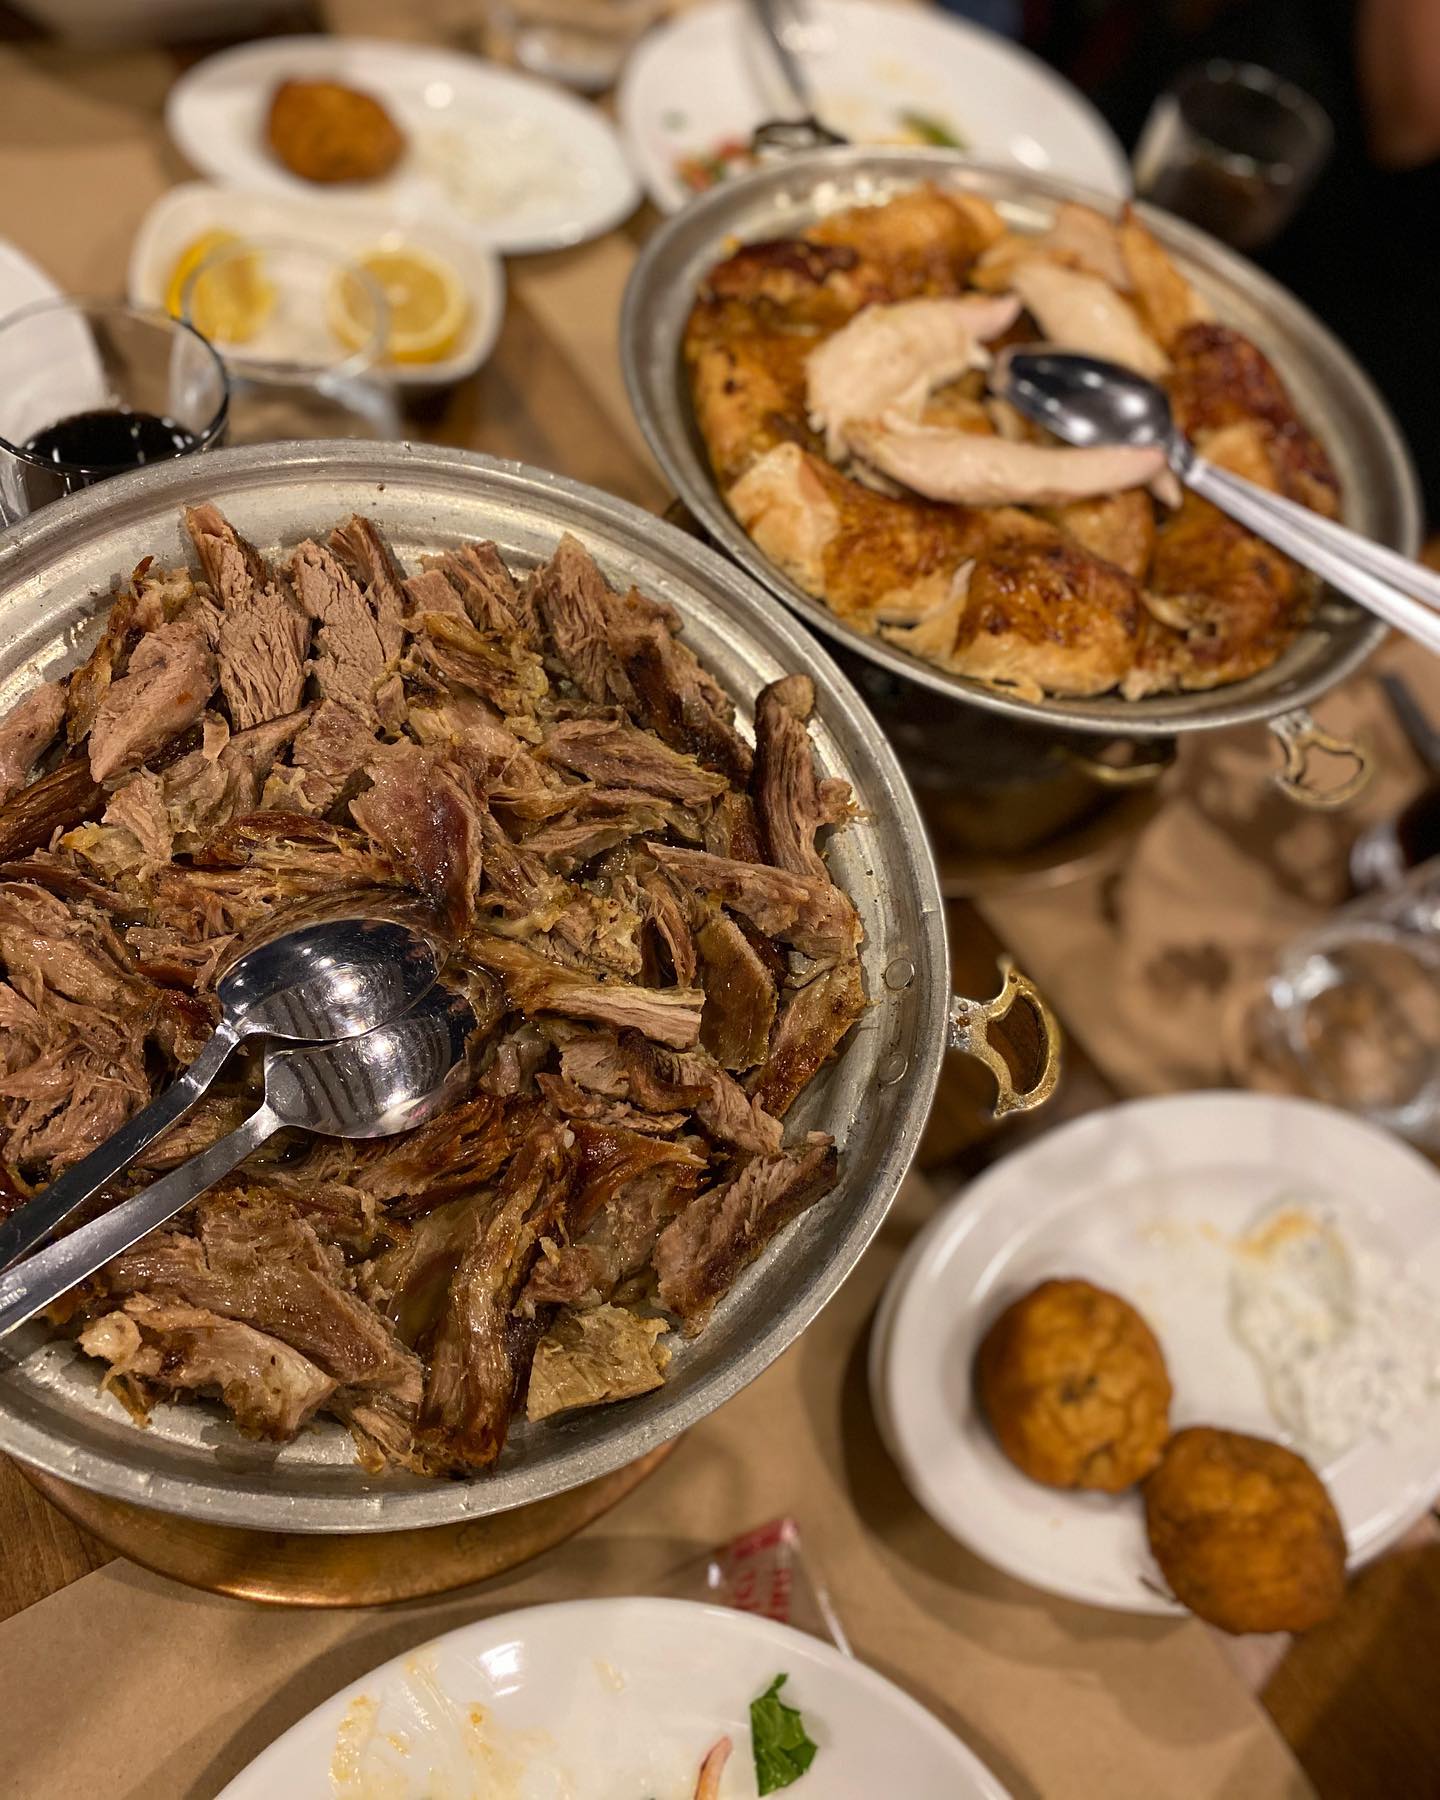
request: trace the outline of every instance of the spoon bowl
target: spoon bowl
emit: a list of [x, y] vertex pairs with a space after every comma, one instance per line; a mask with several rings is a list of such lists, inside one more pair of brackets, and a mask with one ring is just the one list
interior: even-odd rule
[[277, 1132], [289, 1126], [344, 1138], [378, 1138], [409, 1130], [447, 1107], [470, 1082], [479, 1034], [478, 1020], [466, 997], [436, 984], [408, 1014], [357, 1039], [288, 1050], [271, 1049], [265, 1060], [265, 1101], [242, 1125], [136, 1195], [0, 1274], [0, 1337], [15, 1329], [184, 1208], [229, 1173]]
[[427, 910], [386, 889], [348, 892], [269, 920], [263, 934], [238, 945], [215, 988], [222, 1012], [214, 1032], [182, 1075], [108, 1138], [0, 1224], [0, 1269], [43, 1242], [67, 1216], [138, 1159], [144, 1149], [179, 1121], [206, 1092], [241, 1039], [251, 1036], [318, 1042], [351, 1039], [406, 1014], [434, 987], [449, 949]]
[[265, 935], [236, 947], [215, 986], [223, 1017], [237, 1036], [258, 1035], [312, 1043], [354, 1037], [375, 1029], [409, 1010], [437, 980], [447, 952], [427, 912], [379, 889], [338, 896], [333, 902], [271, 921]]
[[990, 378], [991, 391], [1066, 442], [1078, 447], [1117, 445], [1173, 448], [1175, 429], [1169, 398], [1157, 384], [1121, 365], [1085, 354], [1060, 350], [1011, 347], [996, 355]]
[[1168, 396], [1159, 386], [1127, 367], [1064, 349], [1013, 349], [998, 355], [991, 376], [991, 390], [1069, 444], [1079, 447], [1114, 445], [1163, 447], [1173, 473], [1193, 492], [1378, 617], [1433, 652], [1440, 653], [1440, 575], [1285, 496], [1247, 480], [1201, 454], [1175, 424]]
[[323, 1046], [268, 1050], [265, 1063], [266, 1105], [286, 1124], [330, 1136], [365, 1139], [384, 1137], [417, 1127], [450, 1105], [471, 1076], [470, 1045], [477, 1028], [477, 1017], [465, 996], [438, 984], [402, 1017], [365, 1034]]

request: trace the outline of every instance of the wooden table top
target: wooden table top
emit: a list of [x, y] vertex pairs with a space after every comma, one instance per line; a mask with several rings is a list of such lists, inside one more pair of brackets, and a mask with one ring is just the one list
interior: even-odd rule
[[[654, 220], [644, 212], [622, 229], [580, 249], [511, 262], [509, 306], [497, 350], [480, 374], [410, 415], [415, 436], [524, 460], [602, 487], [659, 513], [670, 498], [628, 412], [615, 347], [620, 296], [635, 250]], [[129, 240], [150, 202], [186, 172], [164, 138], [159, 115], [177, 61], [161, 52], [90, 57], [39, 41], [0, 46], [0, 91], [6, 95], [6, 128], [0, 143], [3, 232], [74, 292], [104, 292], [122, 288]], [[1355, 1581], [1340, 1618], [1290, 1648], [1261, 1696], [1321, 1794], [1339, 1800], [1440, 1793], [1440, 1717], [1430, 1673], [1440, 1662], [1440, 1547], [1430, 1544], [1388, 1558]], [[107, 1564], [112, 1554], [48, 1506], [10, 1464], [0, 1463], [0, 1620]], [[1021, 1137], [1114, 1098], [1114, 1091], [1073, 1042], [1062, 1092], [1045, 1114], [995, 1137], [983, 1124], [986, 1077], [954, 1058], [947, 1068], [926, 1155], [954, 1171], [974, 1170]], [[957, 905], [951, 918], [958, 980], [972, 992], [986, 992], [999, 942], [969, 907]], [[345, 23], [381, 30], [393, 8], [352, 0]], [[423, 35], [424, 6], [406, 10], [406, 35]]]

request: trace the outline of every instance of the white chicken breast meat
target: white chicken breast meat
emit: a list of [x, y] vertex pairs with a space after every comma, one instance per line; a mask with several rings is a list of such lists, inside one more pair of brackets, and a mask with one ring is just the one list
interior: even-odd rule
[[930, 500], [973, 506], [1012, 504], [1052, 506], [1147, 485], [1164, 471], [1166, 458], [1161, 447], [1110, 446], [1081, 449], [1025, 443], [914, 423], [890, 414], [877, 425], [852, 425], [850, 435], [855, 451], [886, 476]]
[[1019, 302], [1011, 295], [921, 299], [867, 307], [809, 355], [806, 364], [807, 410], [816, 429], [825, 431], [827, 454], [838, 462], [846, 453], [848, 428], [852, 422], [875, 419], [889, 412], [917, 419], [931, 390], [989, 363], [983, 344], [1006, 331], [1019, 315]]
[[1153, 380], [1162, 377], [1169, 370], [1169, 361], [1127, 300], [1099, 277], [1035, 258], [1021, 263], [1012, 271], [1011, 284], [1047, 341], [1060, 347], [1117, 362]]

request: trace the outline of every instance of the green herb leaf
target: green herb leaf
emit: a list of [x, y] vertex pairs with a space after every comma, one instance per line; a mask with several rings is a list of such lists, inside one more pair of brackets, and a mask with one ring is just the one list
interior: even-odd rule
[[920, 139], [923, 144], [960, 150], [967, 148], [966, 141], [944, 123], [928, 115], [912, 111], [901, 113], [901, 122], [904, 128]]
[[807, 1772], [819, 1748], [806, 1734], [800, 1712], [779, 1699], [779, 1694], [788, 1677], [780, 1673], [765, 1693], [751, 1703], [750, 1710], [753, 1752], [758, 1792], [763, 1796], [789, 1786]]

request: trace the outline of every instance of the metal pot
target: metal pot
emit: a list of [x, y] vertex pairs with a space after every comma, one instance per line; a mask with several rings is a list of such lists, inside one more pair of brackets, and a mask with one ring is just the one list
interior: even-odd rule
[[[736, 243], [796, 233], [826, 214], [855, 204], [878, 203], [924, 180], [983, 195], [1016, 230], [1043, 231], [1061, 201], [1076, 200], [1113, 215], [1114, 198], [1013, 168], [986, 167], [947, 151], [842, 147], [797, 154], [711, 191], [666, 221], [648, 243], [629, 278], [622, 320], [622, 356], [629, 397], [650, 447], [678, 495], [714, 541], [812, 626], [898, 677], [1017, 723], [1115, 739], [1167, 739], [1188, 732], [1263, 720], [1281, 741], [1286, 760], [1276, 779], [1292, 797], [1308, 805], [1340, 805], [1353, 796], [1367, 777], [1365, 753], [1322, 732], [1304, 709], [1358, 667], [1385, 636], [1385, 625], [1329, 589], [1322, 593], [1310, 624], [1274, 665], [1250, 679], [1206, 692], [1156, 696], [1135, 703], [1118, 697], [1022, 699], [938, 668], [843, 622], [774, 567], [729, 512], [714, 482], [694, 421], [681, 356], [684, 327], [701, 279]], [[1139, 214], [1223, 320], [1248, 334], [1272, 358], [1303, 413], [1325, 442], [1342, 480], [1347, 524], [1379, 541], [1413, 555], [1420, 538], [1421, 510], [1417, 480], [1401, 435], [1377, 392], [1340, 344], [1293, 296], [1235, 253], [1182, 221], [1141, 204]], [[1354, 775], [1322, 793], [1309, 779], [1313, 749], [1354, 760]]]
[[[452, 449], [326, 442], [222, 451], [126, 476], [56, 503], [0, 539], [0, 608], [8, 628], [0, 660], [0, 707], [14, 702], [40, 670], [60, 672], [85, 654], [112, 586], [144, 556], [184, 560], [180, 506], [211, 499], [258, 545], [275, 552], [360, 509], [374, 518], [403, 558], [480, 536], [494, 539], [513, 566], [545, 560], [565, 530], [577, 535], [621, 588], [633, 583], [682, 613], [688, 641], [740, 705], [742, 723], [760, 685], [792, 670], [812, 675], [820, 698], [815, 748], [823, 770], [853, 783], [862, 816], [835, 839], [830, 862], [863, 915], [870, 1012], [843, 1052], [795, 1106], [794, 1127], [832, 1130], [843, 1150], [840, 1186], [787, 1231], [733, 1289], [703, 1336], [677, 1348], [666, 1387], [627, 1405], [577, 1414], [553, 1426], [518, 1425], [494, 1472], [467, 1482], [430, 1482], [404, 1475], [366, 1476], [341, 1425], [325, 1421], [288, 1447], [256, 1446], [198, 1406], [160, 1407], [149, 1430], [139, 1432], [99, 1387], [99, 1366], [37, 1327], [0, 1343], [0, 1448], [50, 1473], [106, 1494], [217, 1523], [293, 1531], [385, 1530], [445, 1523], [539, 1501], [632, 1461], [695, 1423], [762, 1372], [833, 1295], [881, 1223], [916, 1150], [948, 1041], [984, 1059], [1001, 1081], [1000, 1111], [1036, 1104], [1054, 1087], [1059, 1040], [1038, 996], [1013, 970], [994, 1003], [951, 999], [941, 893], [920, 819], [895, 757], [862, 702], [820, 646], [726, 560], [631, 505], [546, 473]], [[1028, 1094], [1017, 1095], [988, 1028], [1016, 998], [1026, 999], [1048, 1033], [1042, 1074]]]

